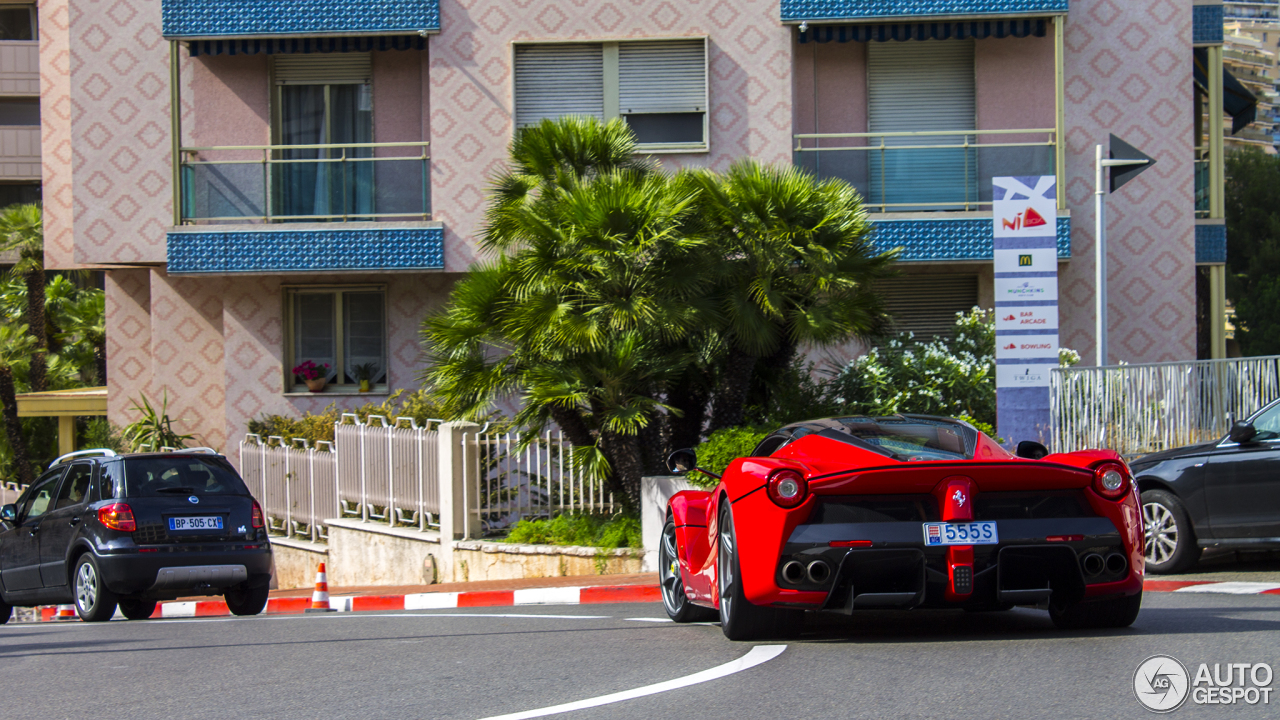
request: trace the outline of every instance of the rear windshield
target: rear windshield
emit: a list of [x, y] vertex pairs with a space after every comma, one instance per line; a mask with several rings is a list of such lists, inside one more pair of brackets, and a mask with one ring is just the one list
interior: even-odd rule
[[153, 497], [175, 495], [249, 495], [248, 491], [234, 469], [222, 458], [208, 457], [149, 457], [145, 458], [126, 458], [123, 463], [127, 497]]
[[884, 419], [870, 422], [844, 421], [845, 432], [864, 442], [878, 447], [900, 460], [931, 460], [972, 459], [972, 452], [956, 425], [936, 423], [914, 419], [906, 421], [888, 421]]

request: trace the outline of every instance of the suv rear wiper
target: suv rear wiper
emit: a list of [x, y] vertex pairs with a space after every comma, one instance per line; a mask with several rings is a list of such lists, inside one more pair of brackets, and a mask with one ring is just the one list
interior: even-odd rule
[[193, 493], [197, 490], [193, 487], [181, 486], [176, 487], [170, 487], [158, 488], [155, 492], [168, 493]]

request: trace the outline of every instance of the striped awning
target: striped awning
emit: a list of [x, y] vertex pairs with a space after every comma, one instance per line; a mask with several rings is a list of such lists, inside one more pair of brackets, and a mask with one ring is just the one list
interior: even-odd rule
[[799, 42], [806, 43], [894, 41], [966, 39], [1045, 37], [1047, 33], [1047, 23], [1045, 18], [944, 22], [869, 24], [847, 25], [812, 25], [799, 34]]
[[383, 36], [328, 37], [194, 40], [188, 43], [190, 56], [213, 55], [292, 54], [358, 52], [398, 50], [426, 50], [427, 38], [417, 35], [391, 35]]

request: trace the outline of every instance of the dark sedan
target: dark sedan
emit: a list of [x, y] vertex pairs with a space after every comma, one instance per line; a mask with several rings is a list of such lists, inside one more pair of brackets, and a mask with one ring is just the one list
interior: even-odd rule
[[1148, 570], [1154, 573], [1176, 573], [1195, 565], [1205, 547], [1248, 549], [1280, 548], [1280, 399], [1268, 405], [1245, 421], [1235, 422], [1228, 436], [1214, 442], [1184, 447], [1145, 456], [1130, 464], [1140, 489], [1145, 525], [1145, 551]]

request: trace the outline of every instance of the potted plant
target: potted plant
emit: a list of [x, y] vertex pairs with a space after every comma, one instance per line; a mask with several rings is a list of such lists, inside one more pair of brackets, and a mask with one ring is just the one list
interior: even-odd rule
[[369, 362], [362, 364], [354, 365], [352, 369], [356, 379], [359, 383], [359, 392], [369, 392], [371, 388], [371, 381], [374, 371], [375, 363]]
[[294, 368], [292, 372], [303, 380], [306, 384], [310, 392], [322, 392], [327, 382], [327, 376], [329, 368], [328, 364], [317, 365], [310, 360], [306, 360]]

